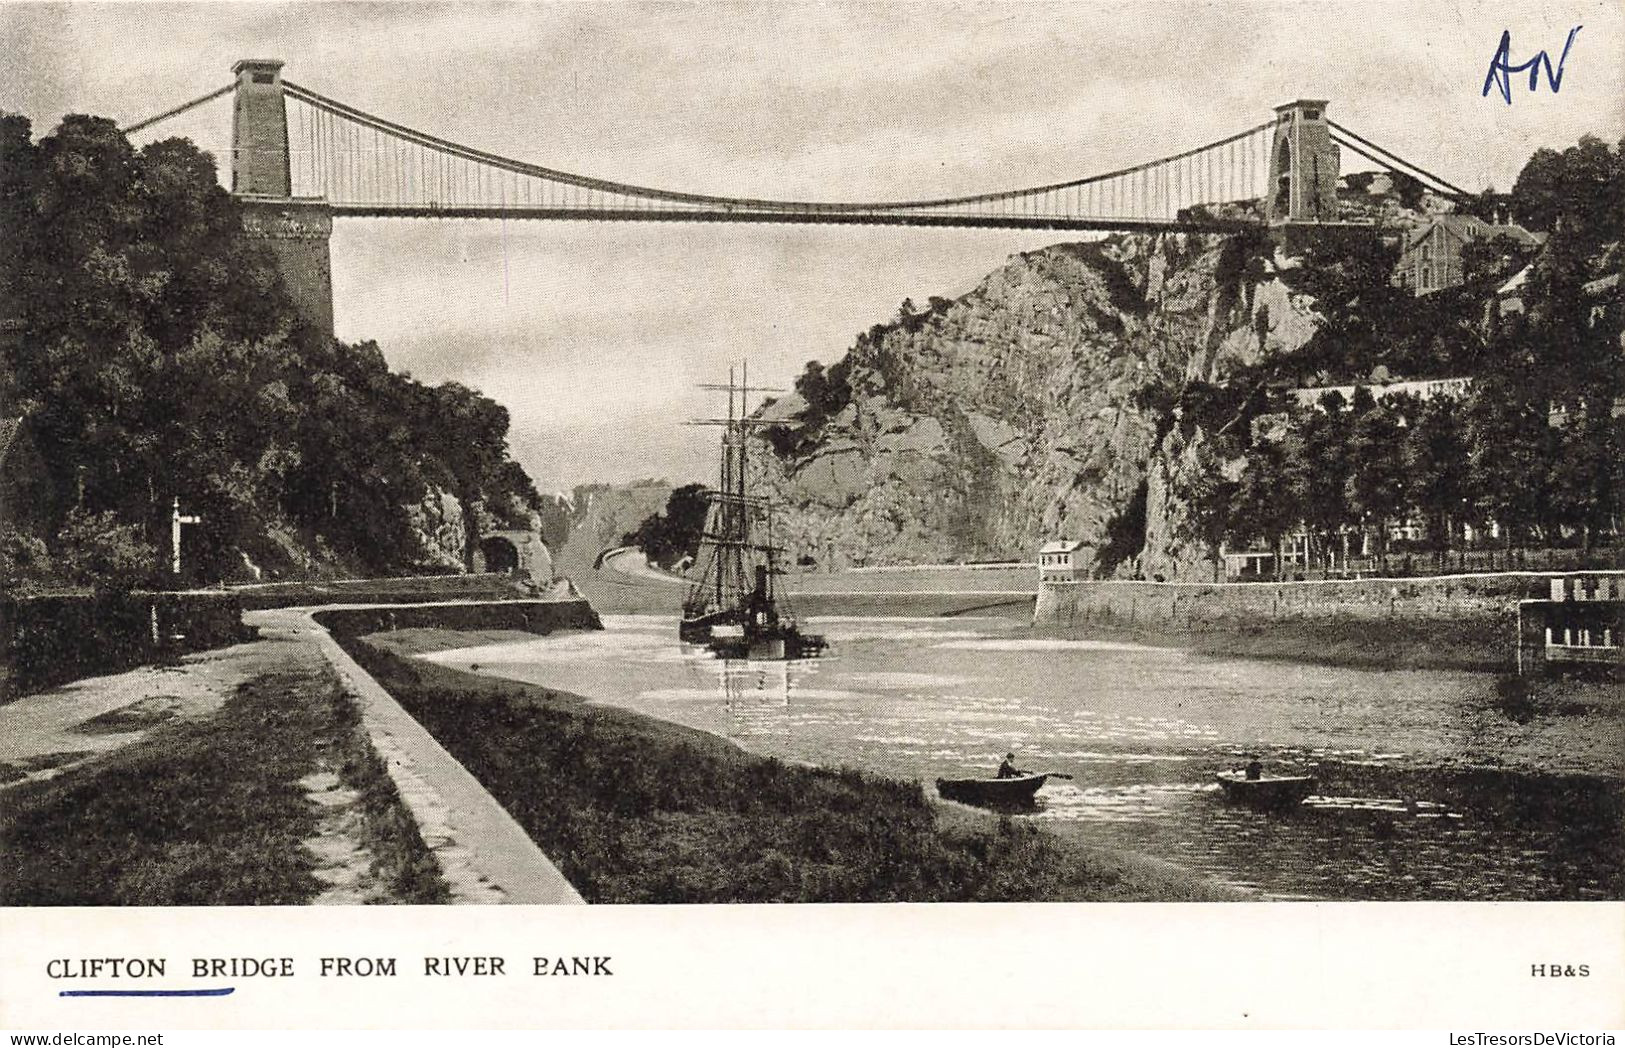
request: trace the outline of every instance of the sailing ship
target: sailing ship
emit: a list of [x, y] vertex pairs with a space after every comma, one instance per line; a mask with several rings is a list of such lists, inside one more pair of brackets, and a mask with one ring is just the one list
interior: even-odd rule
[[779, 391], [748, 386], [748, 373], [742, 367], [738, 386], [731, 368], [728, 385], [701, 385], [704, 389], [728, 391], [727, 417], [695, 420], [691, 424], [722, 427], [722, 458], [718, 488], [707, 491], [707, 517], [683, 608], [678, 635], [683, 642], [703, 644], [724, 657], [767, 659], [798, 659], [818, 655], [827, 647], [823, 637], [803, 632], [776, 584], [781, 573], [776, 560], [785, 551], [773, 544], [772, 507], [768, 500], [746, 491], [747, 438], [751, 428], [768, 424], [747, 414], [749, 394]]

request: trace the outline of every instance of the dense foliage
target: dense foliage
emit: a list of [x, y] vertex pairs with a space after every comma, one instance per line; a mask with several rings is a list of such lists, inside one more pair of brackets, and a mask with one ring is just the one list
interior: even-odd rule
[[[1625, 152], [1589, 138], [1561, 154], [1544, 149], [1531, 159], [1512, 194], [1512, 210], [1551, 235], [1531, 259], [1493, 241], [1468, 254], [1466, 285], [1418, 298], [1390, 285], [1391, 251], [1376, 240], [1315, 240], [1294, 281], [1315, 296], [1325, 324], [1298, 355], [1259, 368], [1262, 381], [1311, 385], [1336, 380], [1358, 384], [1351, 401], [1334, 392], [1307, 406], [1281, 395], [1244, 400], [1232, 426], [1223, 424], [1235, 405], [1192, 382], [1162, 414], [1202, 425], [1213, 449], [1214, 471], [1191, 493], [1196, 530], [1213, 545], [1275, 547], [1300, 526], [1309, 535], [1311, 561], [1327, 567], [1336, 561], [1344, 537], [1368, 529], [1385, 561], [1390, 525], [1409, 518], [1425, 525], [1424, 545], [1439, 562], [1471, 526], [1481, 535], [1493, 524], [1507, 550], [1531, 544], [1592, 546], [1600, 535], [1616, 533], [1622, 520], [1625, 474], [1625, 356], [1620, 286], [1622, 213], [1625, 209]], [[1471, 384], [1460, 396], [1374, 398], [1362, 385], [1400, 378], [1463, 377]], [[1520, 309], [1501, 316], [1491, 293], [1501, 280], [1528, 261]]]
[[[269, 256], [241, 235], [239, 207], [217, 183], [213, 158], [183, 139], [170, 139], [135, 149], [108, 119], [73, 115], [36, 143], [25, 118], [4, 116], [0, 129], [0, 317], [10, 321], [0, 372], [0, 416], [25, 415], [54, 481], [53, 526], [72, 513], [134, 529], [153, 549], [167, 543], [168, 512], [175, 497], [204, 520], [186, 539], [201, 578], [216, 578], [241, 564], [240, 552], [275, 570], [314, 562], [372, 572], [407, 570], [426, 556], [407, 509], [434, 487], [460, 496], [466, 514], [477, 499], [499, 514], [521, 512], [538, 501], [530, 481], [507, 456], [508, 413], [494, 402], [456, 383], [433, 388], [391, 371], [375, 343], [340, 344], [303, 327]], [[72, 529], [51, 527], [53, 554], [72, 560]]]
[[1585, 136], [1575, 145], [1561, 152], [1545, 148], [1536, 151], [1519, 174], [1512, 193], [1513, 212], [1519, 221], [1535, 231], [1566, 231], [1601, 242], [1621, 240], [1625, 232], [1625, 141], [1611, 151], [1606, 143], [1593, 136]]
[[670, 568], [686, 557], [691, 558], [697, 555], [708, 511], [708, 503], [705, 484], [692, 483], [672, 490], [663, 511], [647, 516], [637, 528], [623, 536], [621, 544], [638, 547], [653, 563]]

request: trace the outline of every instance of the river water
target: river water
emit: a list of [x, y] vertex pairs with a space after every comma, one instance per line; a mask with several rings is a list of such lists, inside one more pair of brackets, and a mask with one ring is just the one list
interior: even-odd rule
[[[1153, 855], [1268, 898], [1383, 899], [1584, 899], [1625, 897], [1625, 721], [1614, 689], [1581, 689], [1560, 700], [1507, 698], [1490, 675], [1425, 671], [1377, 671], [1210, 657], [1124, 643], [1044, 638], [1014, 619], [829, 617], [810, 620], [832, 643], [828, 657], [799, 663], [725, 662], [677, 642], [671, 616], [611, 615], [604, 631], [561, 633], [524, 642], [442, 652], [428, 657], [454, 667], [540, 684], [728, 736], [754, 752], [829, 766], [849, 765], [932, 784], [934, 778], [990, 774], [1007, 749], [1027, 768], [1068, 772], [1075, 778], [1047, 782], [1029, 819], [1091, 842]], [[1319, 791], [1295, 811], [1269, 814], [1227, 804], [1213, 774], [1239, 765], [1256, 752], [1270, 772], [1314, 771]]]

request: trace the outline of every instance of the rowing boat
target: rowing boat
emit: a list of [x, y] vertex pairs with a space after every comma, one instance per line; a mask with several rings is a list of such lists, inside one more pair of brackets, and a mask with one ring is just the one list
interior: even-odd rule
[[973, 804], [1007, 807], [1031, 805], [1037, 791], [1049, 777], [1048, 772], [1004, 778], [936, 779], [936, 786], [942, 798]]
[[1242, 771], [1226, 771], [1217, 774], [1217, 781], [1223, 789], [1227, 799], [1259, 808], [1283, 808], [1296, 806], [1313, 792], [1317, 782], [1313, 776], [1274, 776], [1249, 778]]

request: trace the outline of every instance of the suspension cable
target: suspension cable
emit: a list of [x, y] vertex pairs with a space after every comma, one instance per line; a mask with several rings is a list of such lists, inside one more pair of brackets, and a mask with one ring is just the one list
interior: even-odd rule
[[1168, 157], [1080, 179], [1032, 187], [972, 195], [908, 201], [826, 202], [725, 196], [668, 190], [579, 175], [508, 158], [434, 136], [374, 115], [284, 80], [284, 91], [295, 98], [335, 116], [370, 126], [423, 147], [519, 174], [536, 177], [587, 190], [688, 204], [757, 209], [844, 212], [908, 210], [946, 207], [1004, 201], [1106, 181], [1193, 156], [1259, 132], [1272, 125], [1269, 121], [1234, 135]]
[[[995, 204], [1035, 209], [1046, 195], [1106, 188], [1116, 197], [1137, 191], [1131, 177], [1140, 174], [1144, 180], [1159, 168], [1165, 180], [1173, 179], [1165, 206], [1179, 208], [1178, 182], [1185, 182], [1188, 192], [1192, 175], [1215, 174], [1211, 154], [1272, 128], [1273, 120], [1210, 143], [1147, 162], [1073, 180], [1011, 190], [917, 200], [849, 202], [812, 201], [726, 196], [669, 190], [574, 174], [479, 150], [387, 120], [284, 80], [283, 93], [317, 110], [318, 119], [309, 125], [310, 138], [323, 157], [313, 152], [310, 162], [326, 170], [334, 159], [331, 137], [347, 130], [331, 126], [322, 134], [319, 116], [341, 120], [401, 142], [444, 157], [585, 190], [649, 201], [738, 209], [832, 213], [895, 212]], [[1457, 194], [1469, 195], [1449, 182], [1334, 123], [1335, 130], [1391, 159], [1375, 156], [1351, 142], [1342, 143], [1382, 166], [1403, 165]], [[122, 128], [125, 134], [132, 134], [230, 93], [238, 86], [234, 82], [191, 101]], [[1139, 187], [1141, 209], [1148, 205], [1149, 183]], [[336, 174], [328, 169], [322, 174], [312, 170], [313, 180], [325, 182]], [[1184, 180], [1177, 178], [1182, 161], [1194, 164]], [[395, 196], [401, 197], [400, 173], [397, 169]], [[416, 180], [407, 172], [408, 191]]]
[[[1380, 165], [1392, 168], [1397, 164], [1443, 187], [1450, 193], [1461, 196], [1472, 196], [1473, 194], [1451, 183], [1437, 175], [1334, 122], [1327, 120], [1328, 126], [1340, 135], [1352, 140], [1340, 142]], [[1360, 144], [1383, 155], [1386, 159], [1374, 156], [1354, 143]]]
[[178, 115], [230, 92], [235, 89], [237, 83], [233, 82], [217, 90], [159, 114], [126, 126], [120, 129], [126, 135], [134, 133], [159, 122]]

